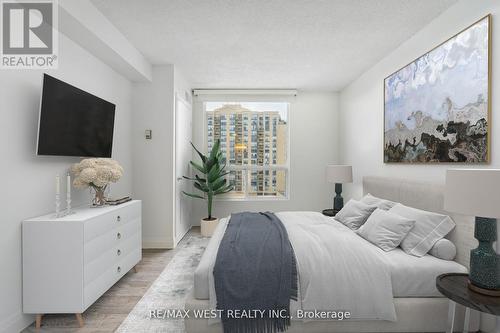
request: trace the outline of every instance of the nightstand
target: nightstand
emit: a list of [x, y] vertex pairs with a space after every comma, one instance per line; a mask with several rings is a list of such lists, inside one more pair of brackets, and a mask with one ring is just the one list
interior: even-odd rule
[[500, 333], [499, 317], [500, 315], [500, 297], [489, 296], [475, 292], [468, 288], [468, 274], [449, 273], [447, 274], [442, 274], [436, 278], [436, 286], [439, 291], [450, 300], [449, 307], [447, 332], [453, 332], [453, 328], [455, 316], [456, 302], [466, 307], [464, 326], [464, 332], [468, 332], [470, 319], [470, 309], [497, 316], [497, 324], [496, 333]]
[[326, 216], [333, 217], [338, 213], [338, 211], [333, 209], [326, 209], [322, 211], [322, 214]]

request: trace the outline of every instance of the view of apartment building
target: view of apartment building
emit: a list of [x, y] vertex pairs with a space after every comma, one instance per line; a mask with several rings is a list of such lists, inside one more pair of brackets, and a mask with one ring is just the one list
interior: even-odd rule
[[253, 196], [283, 196], [286, 192], [286, 170], [279, 168], [286, 165], [287, 157], [287, 124], [278, 111], [257, 111], [248, 109], [238, 104], [226, 104], [221, 107], [207, 112], [207, 147], [209, 152], [217, 139], [221, 139], [221, 150], [224, 155], [231, 174], [230, 180], [234, 182], [235, 188], [233, 195], [240, 196], [246, 195]]

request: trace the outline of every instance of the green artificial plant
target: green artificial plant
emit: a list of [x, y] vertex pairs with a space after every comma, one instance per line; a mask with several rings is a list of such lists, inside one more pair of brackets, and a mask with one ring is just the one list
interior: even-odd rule
[[190, 163], [196, 172], [195, 178], [184, 176], [185, 179], [190, 180], [194, 182], [194, 187], [203, 193], [202, 195], [190, 193], [183, 191], [184, 194], [190, 197], [207, 200], [208, 216], [208, 220], [212, 220], [212, 206], [214, 196], [230, 192], [234, 189], [233, 185], [227, 183], [226, 176], [229, 172], [225, 171], [226, 164], [222, 162], [223, 158], [220, 149], [220, 140], [217, 139], [211, 151], [207, 156], [203, 154], [191, 143], [192, 146], [201, 159], [201, 165], [191, 160]]

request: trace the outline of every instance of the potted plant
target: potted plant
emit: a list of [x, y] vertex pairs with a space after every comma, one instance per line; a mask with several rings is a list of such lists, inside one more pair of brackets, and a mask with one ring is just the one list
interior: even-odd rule
[[227, 183], [226, 176], [229, 172], [225, 171], [225, 163], [222, 163], [222, 153], [220, 150], [220, 140], [217, 139], [211, 151], [207, 156], [203, 154], [191, 143], [192, 146], [201, 159], [201, 165], [191, 160], [190, 163], [196, 173], [194, 178], [186, 176], [184, 178], [193, 182], [195, 188], [202, 192], [201, 194], [188, 193], [183, 191], [184, 194], [190, 197], [207, 200], [208, 217], [201, 219], [201, 232], [203, 236], [210, 237], [218, 224], [218, 218], [212, 217], [213, 198], [217, 195], [227, 193], [233, 190], [234, 186]]

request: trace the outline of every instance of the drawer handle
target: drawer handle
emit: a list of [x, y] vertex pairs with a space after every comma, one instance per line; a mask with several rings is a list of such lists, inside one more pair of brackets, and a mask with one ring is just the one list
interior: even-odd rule
[[121, 255], [121, 251], [119, 248], [117, 251], [117, 256], [120, 256]]
[[121, 272], [121, 268], [119, 265], [117, 268], [117, 272], [120, 273]]
[[117, 239], [121, 239], [121, 234], [119, 231], [117, 234]]
[[121, 216], [117, 216], [116, 220], [118, 221], [116, 222], [120, 222], [121, 220]]

